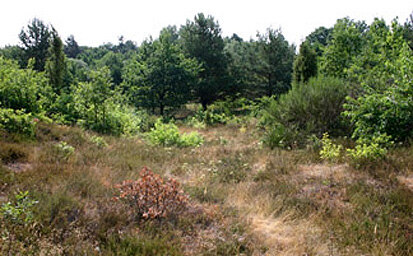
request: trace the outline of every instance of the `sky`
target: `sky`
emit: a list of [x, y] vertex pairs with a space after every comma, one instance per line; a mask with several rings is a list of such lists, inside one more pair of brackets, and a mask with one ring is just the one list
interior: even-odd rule
[[413, 0], [407, 0], [301, 0], [255, 0], [251, 1], [235, 0], [210, 0], [206, 1], [186, 0], [67, 0], [3, 0], [0, 11], [0, 47], [7, 45], [14, 45], [19, 43], [18, 35], [22, 28], [27, 26], [30, 20], [36, 17], [48, 24], [52, 24], [64, 39], [72, 34], [79, 45], [97, 46], [106, 43], [117, 44], [119, 36], [123, 35], [126, 40], [131, 40], [139, 44], [151, 35], [156, 38], [162, 28], [171, 25], [182, 26], [188, 19], [192, 21], [196, 14], [202, 12], [207, 15], [212, 15], [219, 24], [224, 36], [231, 36], [234, 32], [246, 40], [255, 39], [258, 31], [263, 33], [269, 27], [276, 29], [280, 28], [286, 39], [291, 43], [298, 45], [304, 40], [306, 36], [320, 26], [332, 27], [338, 18], [349, 17], [356, 20], [364, 20], [369, 24], [375, 17], [384, 18], [388, 23], [397, 16], [403, 24], [413, 11]]

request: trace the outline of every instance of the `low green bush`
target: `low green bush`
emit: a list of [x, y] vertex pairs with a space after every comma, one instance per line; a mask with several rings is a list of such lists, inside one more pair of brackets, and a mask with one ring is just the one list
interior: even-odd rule
[[340, 145], [337, 145], [333, 143], [329, 137], [328, 133], [324, 133], [323, 137], [321, 141], [322, 145], [322, 149], [320, 151], [320, 155], [321, 159], [327, 160], [333, 162], [337, 162], [340, 157], [342, 148], [344, 148]]
[[38, 203], [38, 201], [31, 199], [28, 190], [24, 192], [20, 192], [16, 194], [13, 202], [3, 203], [0, 209], [1, 217], [2, 215], [3, 220], [16, 224], [24, 225], [30, 223], [33, 219], [33, 214], [32, 210], [34, 206]]
[[290, 127], [287, 127], [279, 123], [275, 123], [274, 125], [264, 128], [266, 129], [264, 136], [262, 140], [263, 144], [273, 149], [277, 147], [289, 149], [295, 148], [299, 144], [298, 139], [299, 141], [299, 135], [298, 131], [294, 128]]
[[372, 137], [372, 139], [361, 139], [357, 140], [357, 144], [354, 149], [347, 149], [348, 155], [352, 161], [356, 166], [361, 166], [382, 159], [387, 155], [388, 149], [394, 143], [390, 139], [391, 137], [385, 134], [380, 134], [382, 135], [377, 135]]
[[63, 141], [60, 142], [54, 145], [54, 147], [56, 151], [56, 155], [58, 158], [67, 159], [74, 153], [75, 149], [74, 147], [70, 145]]
[[180, 134], [178, 128], [175, 124], [171, 123], [164, 123], [159, 119], [155, 124], [155, 125], [147, 135], [147, 137], [151, 143], [156, 144], [154, 145], [171, 146], [187, 147], [192, 146], [199, 146], [204, 142], [203, 137], [196, 132], [192, 132], [188, 134]]
[[36, 123], [38, 119], [34, 118], [30, 113], [28, 114], [21, 110], [17, 110], [0, 108], [0, 130], [4, 130], [10, 133], [15, 133], [24, 135], [30, 137], [34, 137], [35, 133], [35, 129]]
[[99, 148], [104, 148], [108, 146], [108, 145], [104, 138], [99, 136], [94, 136], [96, 135], [89, 137], [89, 141], [96, 145]]

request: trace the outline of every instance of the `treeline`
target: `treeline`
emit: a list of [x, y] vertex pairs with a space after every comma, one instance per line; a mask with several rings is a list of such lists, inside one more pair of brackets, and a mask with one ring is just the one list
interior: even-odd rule
[[165, 27], [155, 40], [151, 37], [138, 46], [133, 42], [120, 37], [117, 45], [107, 44], [97, 47], [85, 47], [78, 44], [73, 35], [66, 39], [64, 45], [55, 28], [35, 18], [19, 35], [21, 46], [8, 46], [1, 50], [1, 55], [8, 59], [16, 60], [21, 68], [27, 68], [30, 60], [34, 60], [33, 70], [46, 73], [53, 91], [58, 95], [72, 91], [70, 87], [79, 83], [92, 81], [91, 71], [109, 68], [111, 88], [126, 96], [128, 103], [139, 108], [144, 108], [161, 115], [171, 115], [175, 109], [188, 102], [200, 102], [204, 108], [216, 100], [228, 97], [246, 97], [253, 98], [265, 95], [269, 96], [286, 92], [290, 87], [292, 75], [292, 66], [295, 54], [295, 46], [288, 43], [280, 31], [269, 29], [263, 34], [258, 35], [257, 40], [245, 41], [235, 34], [230, 38], [224, 38], [218, 23], [212, 16], [198, 14], [193, 21], [188, 21], [179, 29], [174, 26]]
[[[320, 138], [325, 131], [335, 135], [351, 135], [357, 140], [405, 141], [412, 137], [413, 124], [412, 97], [412, 73], [413, 26], [412, 17], [403, 24], [395, 20], [389, 25], [383, 19], [376, 19], [369, 25], [362, 21], [356, 21], [349, 18], [339, 19], [332, 28], [320, 27], [310, 34], [300, 46], [297, 55], [295, 46], [287, 41], [280, 30], [268, 29], [247, 42], [235, 34], [230, 37], [223, 37], [219, 24], [214, 18], [200, 13], [180, 27], [170, 26], [164, 28], [156, 39], [150, 37], [140, 45], [120, 37], [117, 45], [107, 44], [97, 47], [80, 46], [72, 35], [63, 42], [55, 28], [35, 18], [19, 35], [21, 46], [8, 46], [0, 50], [0, 87], [1, 108], [22, 111], [27, 114], [32, 113], [68, 124], [78, 124], [97, 131], [116, 134], [133, 133], [147, 126], [148, 113], [172, 118], [185, 103], [200, 103], [204, 111], [212, 109], [211, 105], [220, 100], [234, 102], [239, 99], [262, 104], [256, 109], [265, 109], [258, 114], [267, 135], [265, 140], [269, 145], [290, 147], [301, 144], [312, 134]], [[216, 118], [206, 114], [201, 114], [207, 119]]]

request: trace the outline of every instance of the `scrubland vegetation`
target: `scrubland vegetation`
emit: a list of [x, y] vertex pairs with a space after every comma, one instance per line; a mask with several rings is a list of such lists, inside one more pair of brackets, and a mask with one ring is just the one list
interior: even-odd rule
[[21, 45], [0, 48], [0, 251], [2, 255], [411, 255], [413, 251], [413, 93], [412, 18], [403, 24], [396, 19], [389, 25], [377, 18], [372, 24], [342, 18], [331, 28], [316, 28], [297, 49], [283, 38], [281, 31], [269, 29], [255, 40], [245, 41], [236, 35], [224, 39], [218, 24], [213, 17], [200, 14], [179, 29], [169, 26], [162, 30], [158, 38], [145, 40], [140, 46], [120, 38], [119, 44], [94, 47], [79, 46], [72, 35], [63, 43], [55, 28], [35, 18], [20, 34]]

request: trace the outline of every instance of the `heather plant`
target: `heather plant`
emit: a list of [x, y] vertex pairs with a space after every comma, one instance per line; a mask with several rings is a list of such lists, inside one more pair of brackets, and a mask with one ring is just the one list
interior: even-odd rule
[[116, 200], [120, 200], [125, 202], [134, 209], [137, 216], [144, 219], [154, 219], [165, 218], [179, 215], [186, 209], [189, 197], [180, 189], [180, 185], [176, 180], [172, 179], [165, 180], [160, 176], [151, 172], [148, 168], [144, 167], [140, 173], [140, 177], [137, 181], [130, 180], [126, 180], [116, 186], [119, 190], [119, 195], [115, 197]]

